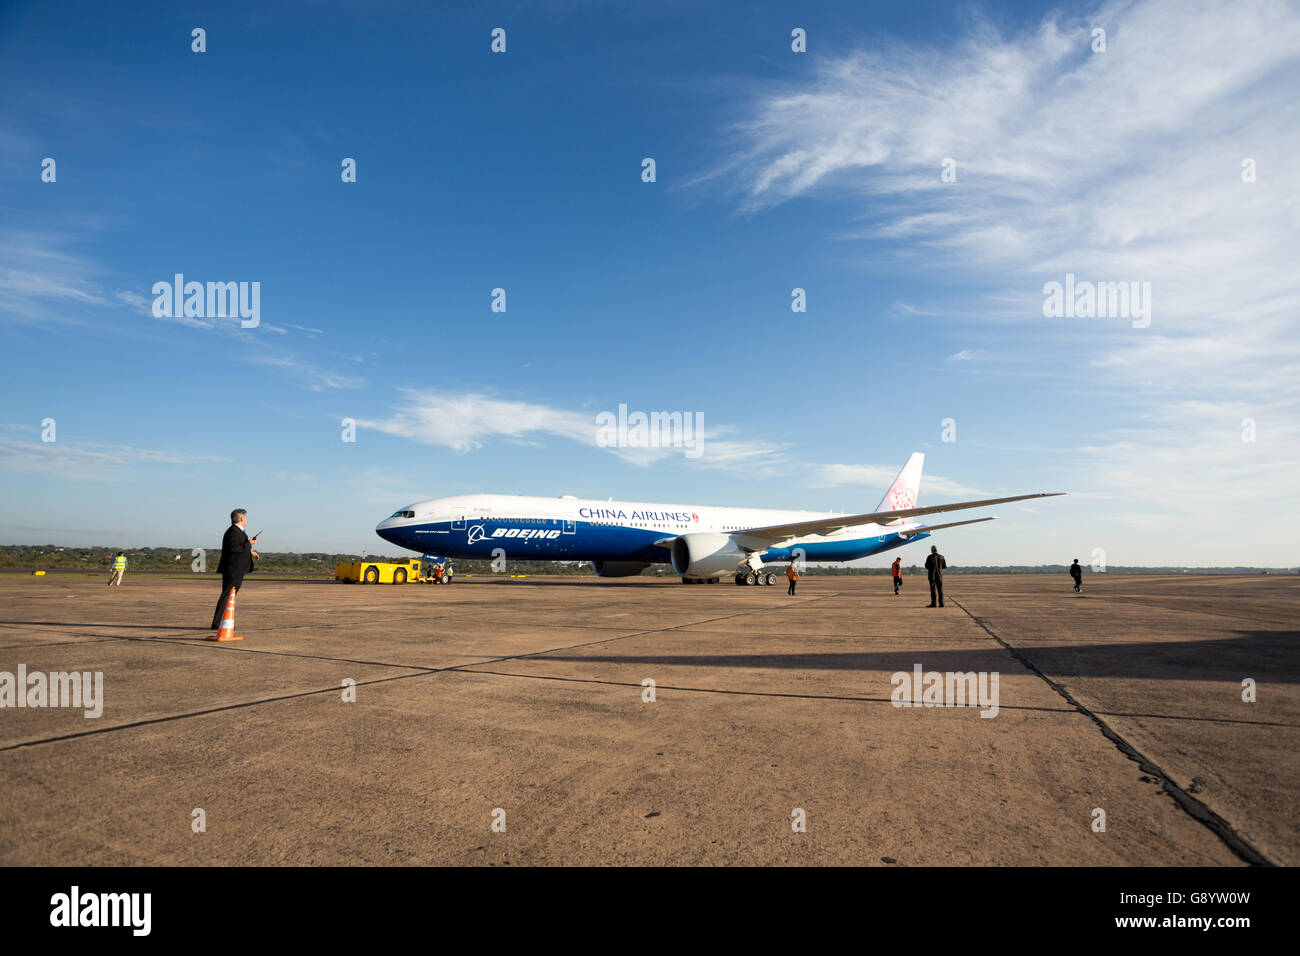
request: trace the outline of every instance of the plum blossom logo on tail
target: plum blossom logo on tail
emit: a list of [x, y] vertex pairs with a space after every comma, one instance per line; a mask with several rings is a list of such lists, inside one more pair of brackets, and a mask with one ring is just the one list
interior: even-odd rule
[[909, 488], [901, 484], [896, 486], [890, 491], [891, 510], [906, 510], [912, 508], [914, 504], [914, 499]]

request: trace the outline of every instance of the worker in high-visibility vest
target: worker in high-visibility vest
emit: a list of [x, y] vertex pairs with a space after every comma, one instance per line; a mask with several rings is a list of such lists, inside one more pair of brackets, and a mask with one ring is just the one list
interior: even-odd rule
[[112, 565], [110, 577], [107, 583], [110, 586], [116, 585], [120, 587], [127, 563], [127, 559], [123, 551], [119, 551], [114, 558]]
[[795, 595], [796, 584], [799, 578], [799, 574], [793, 559], [788, 565], [786, 573], [789, 581], [788, 594], [792, 596]]
[[894, 594], [897, 595], [900, 593], [901, 581], [901, 557], [895, 559], [891, 567], [894, 590]]

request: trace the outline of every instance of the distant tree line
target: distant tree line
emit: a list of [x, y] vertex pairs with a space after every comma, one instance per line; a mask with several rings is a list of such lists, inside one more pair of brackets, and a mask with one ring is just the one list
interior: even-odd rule
[[[0, 570], [107, 570], [118, 550], [126, 551], [129, 572], [152, 572], [191, 573], [196, 558], [190, 548], [150, 548], [74, 547], [51, 545], [0, 545]], [[337, 563], [358, 560], [399, 561], [410, 559], [411, 554], [391, 556], [314, 552], [262, 552], [257, 567], [259, 572], [305, 576], [333, 577]], [[457, 571], [462, 574], [505, 574], [593, 576], [589, 562], [509, 560], [504, 572], [493, 571], [489, 560], [453, 559]], [[1219, 567], [1208, 568], [1109, 566], [1106, 573], [1202, 574], [1295, 573], [1297, 568]], [[1067, 565], [1011, 566], [957, 566], [950, 563], [947, 574], [1066, 574]], [[809, 564], [805, 573], [812, 575], [887, 575], [890, 568], [821, 567]], [[204, 573], [215, 574], [220, 552], [220, 545], [206, 550]], [[645, 576], [676, 577], [667, 565], [653, 565], [644, 572]], [[906, 575], [925, 575], [922, 565], [913, 564], [904, 568]], [[1085, 565], [1084, 573], [1094, 573]]]

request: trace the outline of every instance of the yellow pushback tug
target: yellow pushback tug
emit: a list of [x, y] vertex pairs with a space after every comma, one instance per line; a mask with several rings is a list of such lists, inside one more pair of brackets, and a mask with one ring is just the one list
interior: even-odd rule
[[374, 584], [439, 583], [451, 583], [452, 575], [435, 576], [434, 572], [437, 562], [412, 558], [398, 562], [374, 561], [339, 562], [336, 567], [336, 580], [345, 582]]

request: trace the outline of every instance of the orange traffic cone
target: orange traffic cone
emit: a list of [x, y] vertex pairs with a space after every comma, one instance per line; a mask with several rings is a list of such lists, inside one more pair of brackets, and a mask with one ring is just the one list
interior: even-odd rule
[[235, 635], [234, 612], [236, 589], [231, 587], [218, 630], [205, 639], [209, 641], [224, 642], [242, 641], [244, 637]]

